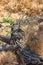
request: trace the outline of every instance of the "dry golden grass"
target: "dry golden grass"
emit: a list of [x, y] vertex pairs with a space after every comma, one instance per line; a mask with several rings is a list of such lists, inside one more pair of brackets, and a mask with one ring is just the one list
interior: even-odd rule
[[[17, 19], [19, 15], [20, 16], [22, 14], [24, 14], [28, 16], [32, 16], [40, 14], [41, 11], [42, 13], [43, 9], [43, 0], [39, 1], [41, 0], [0, 0], [0, 17], [9, 17], [16, 18], [17, 16]], [[15, 15], [16, 15], [16, 16], [15, 17]]]
[[[35, 31], [34, 29], [32, 30], [33, 29], [29, 30], [32, 31], [28, 34], [26, 35], [28, 35], [26, 43], [26, 45], [28, 45], [32, 51], [42, 56], [43, 56], [43, 25], [39, 25], [39, 29]], [[36, 38], [36, 39], [35, 40], [35, 38]], [[32, 39], [33, 39], [33, 40], [32, 41]]]
[[15, 54], [9, 51], [7, 52], [1, 52], [0, 55], [0, 65], [13, 65], [18, 64]]

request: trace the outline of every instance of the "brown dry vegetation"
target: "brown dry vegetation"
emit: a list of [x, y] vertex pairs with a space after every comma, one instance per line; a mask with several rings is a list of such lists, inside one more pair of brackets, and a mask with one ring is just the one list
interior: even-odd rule
[[41, 12], [43, 11], [43, 0], [39, 1], [41, 0], [0, 0], [0, 18], [6, 17], [19, 18], [21, 16], [19, 15], [26, 14], [24, 15], [32, 16], [37, 14], [37, 15]]
[[[20, 15], [22, 15], [25, 14], [26, 16], [34, 16], [34, 15], [39, 15], [41, 12], [43, 13], [43, 0], [0, 0], [0, 22], [2, 20], [3, 17], [11, 17], [12, 18], [18, 19], [20, 17]], [[33, 27], [29, 28], [31, 32], [30, 33], [28, 33], [28, 37], [26, 38], [26, 44], [31, 48], [32, 51], [34, 51], [36, 53], [40, 54], [41, 56], [43, 56], [43, 29], [42, 30], [43, 26], [41, 27], [41, 32], [39, 28], [38, 31], [31, 29]], [[8, 52], [2, 52], [0, 53], [0, 65], [15, 65], [15, 63], [17, 63], [16, 58], [15, 58], [16, 56], [14, 55], [14, 53], [8, 51]], [[39, 40], [38, 41], [31, 41], [30, 38], [36, 36]], [[34, 33], [37, 33], [35, 36]], [[2, 33], [5, 34], [5, 32]], [[7, 61], [9, 61], [7, 62]], [[7, 64], [6, 64], [7, 63]]]
[[18, 64], [17, 60], [15, 59], [17, 59], [14, 53], [13, 53], [9, 51], [7, 52], [0, 52], [0, 65], [13, 65]]
[[[35, 31], [34, 29], [29, 31], [33, 31], [29, 33], [27, 37], [26, 45], [28, 45], [30, 49], [36, 53], [37, 53], [42, 56], [43, 56], [43, 25], [39, 25], [38, 29], [39, 27], [38, 31], [37, 28]], [[36, 39], [37, 40], [34, 39], [35, 37]], [[32, 41], [32, 39], [33, 39], [33, 40]]]

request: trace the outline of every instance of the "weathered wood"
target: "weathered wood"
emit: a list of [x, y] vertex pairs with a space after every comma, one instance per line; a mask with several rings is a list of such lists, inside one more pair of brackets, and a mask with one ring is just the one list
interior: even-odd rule
[[[11, 51], [12, 50], [16, 52], [17, 58], [19, 60], [19, 64], [22, 65], [43, 65], [43, 58], [39, 58], [41, 57], [39, 55], [32, 52], [28, 47], [23, 48], [20, 46], [20, 42], [18, 46], [17, 40], [20, 41], [20, 39], [23, 39], [23, 34], [21, 33], [25, 33], [20, 29], [19, 30], [19, 26], [18, 24], [18, 28], [14, 29], [15, 28], [13, 24], [11, 31], [12, 33], [11, 34], [11, 38], [8, 38], [0, 35], [0, 40], [8, 44], [10, 45], [8, 45], [4, 45], [0, 46], [0, 51], [6, 51], [10, 50]], [[26, 19], [27, 23], [30, 22], [36, 22], [37, 19], [39, 22], [40, 17], [38, 18], [37, 16], [37, 18], [33, 17], [33, 18]], [[21, 19], [19, 22], [21, 21], [21, 22], [20, 26], [22, 23]], [[26, 20], [22, 21], [25, 22], [25, 21]], [[35, 18], [35, 20], [33, 19]], [[11, 45], [9, 44], [13, 44]], [[43, 18], [42, 19], [43, 21]], [[22, 51], [21, 52], [21, 50], [22, 50]], [[19, 52], [18, 53], [18, 51], [19, 51]]]
[[10, 38], [6, 37], [2, 35], [0, 35], [0, 40], [6, 43], [10, 43]]
[[13, 50], [16, 51], [18, 48], [18, 46], [16, 45], [1, 45], [0, 47], [0, 51], [6, 51], [11, 50], [9, 51]]

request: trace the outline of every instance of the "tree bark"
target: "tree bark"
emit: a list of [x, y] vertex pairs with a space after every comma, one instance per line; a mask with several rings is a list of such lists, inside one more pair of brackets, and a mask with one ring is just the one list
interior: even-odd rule
[[1, 45], [0, 47], [0, 51], [6, 51], [11, 50], [9, 51], [13, 50], [16, 51], [18, 48], [18, 46], [16, 45]]
[[0, 40], [6, 43], [10, 43], [10, 38], [8, 37], [6, 37], [2, 35], [0, 35]]

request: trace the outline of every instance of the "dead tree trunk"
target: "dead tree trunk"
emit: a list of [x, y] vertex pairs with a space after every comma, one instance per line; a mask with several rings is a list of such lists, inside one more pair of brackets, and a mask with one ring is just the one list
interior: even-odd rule
[[[17, 57], [17, 58], [19, 61], [18, 60], [19, 64], [20, 65], [43, 65], [43, 58], [40, 58], [40, 56], [32, 52], [28, 47], [28, 46], [24, 48], [23, 48], [19, 45], [22, 43], [18, 43], [20, 44], [18, 45], [17, 41], [21, 41], [19, 40], [23, 39], [23, 34], [24, 32], [20, 29], [18, 29], [14, 30], [14, 25], [11, 30], [12, 34], [11, 33], [11, 38], [10, 39], [6, 37], [0, 35], [0, 40], [8, 44], [9, 44], [9, 46], [4, 45], [6, 46], [2, 46], [0, 47], [0, 51], [4, 51], [11, 50], [15, 51], [15, 53]], [[11, 43], [13, 45], [10, 45]]]
[[10, 38], [6, 37], [2, 35], [0, 35], [0, 40], [6, 43], [10, 43]]

